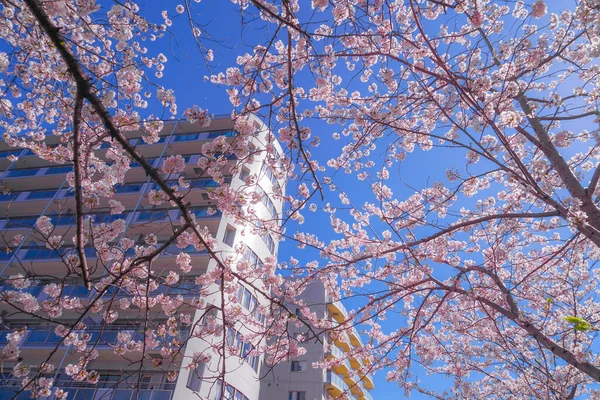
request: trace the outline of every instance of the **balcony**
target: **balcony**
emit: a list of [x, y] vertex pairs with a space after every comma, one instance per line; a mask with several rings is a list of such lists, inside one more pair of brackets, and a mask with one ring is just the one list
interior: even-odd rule
[[342, 350], [336, 346], [332, 346], [328, 355], [327, 354], [328, 359], [332, 359], [343, 360], [340, 364], [332, 367], [336, 373], [344, 375], [349, 376], [352, 370], [350, 363], [346, 357], [346, 356]]
[[349, 333], [351, 344], [355, 347], [362, 347], [362, 341], [360, 336], [358, 332], [355, 327], [352, 327], [352, 328]]
[[10, 178], [16, 178], [36, 176], [40, 176], [59, 175], [69, 173], [72, 169], [72, 165], [57, 165], [59, 166], [43, 167], [41, 168], [37, 167], [33, 168], [11, 169], [4, 172], [3, 179]]
[[[74, 247], [64, 248], [50, 249], [44, 246], [33, 246], [29, 247], [23, 247], [15, 253], [12, 251], [0, 251], [0, 261], [7, 261], [14, 257], [18, 260], [25, 261], [46, 262], [57, 261], [62, 264], [66, 258], [71, 255], [77, 255], [77, 251]], [[184, 251], [192, 256], [200, 256], [208, 254], [206, 250], [197, 250], [190, 246], [184, 249], [180, 249], [175, 245], [167, 247], [156, 259], [176, 257], [182, 251]], [[84, 252], [88, 260], [94, 260], [98, 258], [98, 253], [96, 249], [92, 247], [85, 247]], [[135, 249], [131, 248], [125, 252], [124, 257], [135, 257]], [[115, 251], [122, 253], [121, 249], [115, 247]], [[160, 242], [155, 247], [162, 246]]]
[[373, 398], [371, 394], [368, 390], [363, 390], [362, 395], [359, 396], [360, 400], [373, 400]]
[[[137, 390], [133, 381], [131, 384], [123, 383], [100, 383], [97, 385], [91, 385], [84, 382], [75, 382], [72, 380], [58, 380], [53, 383], [53, 388], [61, 388], [68, 392], [68, 400], [87, 400], [91, 399], [114, 400], [172, 400], [175, 387], [175, 383], [160, 383], [156, 385], [152, 385], [152, 383], [143, 383], [141, 388]], [[9, 379], [0, 379], [0, 399], [7, 399], [26, 400], [30, 399], [30, 392], [26, 391], [22, 392], [15, 397], [16, 393], [22, 388], [22, 379]], [[53, 395], [47, 399], [54, 399]]]
[[325, 383], [325, 387], [327, 392], [331, 397], [335, 398], [339, 398], [345, 393], [350, 394], [349, 386], [345, 383], [343, 378], [334, 372], [328, 371], [327, 370], [327, 374]]
[[340, 331], [342, 332], [337, 332], [337, 335], [333, 335], [330, 331], [330, 336], [333, 341], [335, 345], [341, 348], [346, 352], [350, 351], [350, 339], [348, 335], [345, 331]]
[[[112, 350], [117, 344], [117, 337], [119, 332], [126, 332], [130, 334], [130, 340], [137, 341], [144, 341], [144, 336], [143, 327], [128, 325], [106, 325], [102, 327], [90, 327], [81, 333], [89, 334], [88, 346], [98, 348], [99, 350], [108, 348]], [[63, 339], [55, 333], [54, 327], [37, 327], [34, 329], [30, 329], [20, 343], [20, 347], [24, 349], [37, 348], [54, 348], [59, 345]], [[5, 331], [0, 331], [0, 343], [4, 346], [7, 342], [6, 335], [12, 331], [7, 330]], [[168, 335], [162, 338], [157, 336], [160, 347], [175, 337]], [[189, 334], [189, 330], [181, 330], [178, 335], [179, 341], [184, 341]], [[60, 348], [66, 348], [66, 344], [60, 344]]]
[[[185, 299], [190, 299], [198, 296], [201, 287], [195, 283], [195, 278], [190, 277], [173, 285], [167, 285], [159, 284], [158, 288], [148, 293], [148, 297], [155, 297], [159, 295], [177, 296], [181, 296]], [[100, 293], [95, 289], [87, 290], [84, 285], [75, 283], [71, 284], [67, 284], [62, 287], [61, 297], [77, 298], [84, 303], [88, 300], [94, 299]], [[25, 289], [17, 290], [11, 286], [0, 286], [0, 294], [8, 291], [26, 293], [34, 297], [37, 301], [42, 302], [50, 297], [42, 291], [45, 285], [51, 283], [47, 281], [35, 284]], [[134, 292], [116, 287], [109, 287], [103, 295], [103, 299], [112, 299], [131, 298], [135, 296], [146, 297], [146, 291]], [[3, 342], [0, 334], [0, 344]]]
[[[132, 224], [138, 224], [168, 222], [179, 223], [181, 212], [178, 210], [162, 209], [155, 209], [153, 210], [143, 210], [135, 213], [131, 212], [126, 212], [122, 214], [110, 214], [105, 212], [92, 214], [94, 224], [109, 223], [119, 219], [127, 220], [132, 215]], [[28, 217], [16, 217], [5, 219], [0, 219], [0, 230], [30, 228], [34, 227], [38, 217], [26, 216]], [[221, 217], [221, 212], [216, 210], [210, 211], [208, 206], [190, 208], [189, 212], [195, 216], [196, 220], [209, 219], [216, 219]], [[54, 215], [50, 214], [48, 216], [55, 227], [69, 227], [74, 226], [76, 222], [76, 218], [75, 214], [62, 214]]]
[[364, 387], [370, 390], [374, 389], [374, 387], [373, 378], [371, 374], [368, 374], [362, 377], [362, 381], [364, 385]]
[[336, 321], [341, 323], [345, 321], [347, 317], [347, 312], [345, 308], [341, 302], [337, 301], [332, 303], [327, 304], [327, 308], [332, 317], [336, 320]]

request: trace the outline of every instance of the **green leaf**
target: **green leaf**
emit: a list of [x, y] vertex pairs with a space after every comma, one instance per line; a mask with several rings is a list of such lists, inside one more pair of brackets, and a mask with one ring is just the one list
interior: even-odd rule
[[564, 317], [564, 319], [572, 324], [573, 324], [575, 330], [580, 331], [587, 331], [591, 329], [592, 329], [592, 325], [588, 322], [581, 318], [573, 316], [566, 316], [568, 317]]

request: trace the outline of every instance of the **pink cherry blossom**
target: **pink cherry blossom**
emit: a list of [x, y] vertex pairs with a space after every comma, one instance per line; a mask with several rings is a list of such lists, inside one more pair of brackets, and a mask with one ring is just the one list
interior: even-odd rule
[[167, 174], [175, 174], [179, 173], [183, 171], [185, 167], [185, 160], [179, 155], [174, 156], [170, 156], [166, 158], [162, 166], [162, 171]]

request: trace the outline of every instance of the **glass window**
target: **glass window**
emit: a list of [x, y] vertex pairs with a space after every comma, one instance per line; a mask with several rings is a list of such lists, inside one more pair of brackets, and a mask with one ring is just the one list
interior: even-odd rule
[[177, 135], [174, 140], [174, 142], [190, 141], [197, 140], [199, 136], [199, 133], [194, 133], [196, 134]]
[[15, 155], [16, 156], [20, 154], [22, 150], [8, 150], [6, 151], [1, 151], [0, 154], [0, 158], [3, 157], [7, 157], [11, 155]]
[[43, 199], [52, 198], [58, 190], [44, 190], [40, 191], [31, 191], [27, 197], [28, 201], [30, 199]]
[[224, 136], [229, 137], [233, 137], [237, 134], [236, 133], [235, 131], [219, 131], [215, 132], [210, 132], [207, 137], [209, 139], [213, 139], [217, 137]]
[[99, 343], [106, 344], [113, 344], [115, 343], [117, 338], [118, 332], [114, 331], [103, 331], [101, 335], [101, 342]]
[[234, 400], [235, 392], [235, 388], [227, 384], [225, 390], [223, 398], [230, 400]]
[[15, 199], [19, 196], [20, 192], [12, 192], [8, 193], [0, 193], [0, 202], [2, 202], [11, 201]]
[[201, 364], [191, 371], [188, 378], [187, 387], [192, 390], [196, 392], [200, 392], [200, 386], [202, 381], [201, 379], [203, 375], [204, 369], [204, 364]]
[[130, 389], [117, 389], [115, 391], [113, 399], [117, 399], [121, 400], [121, 399], [125, 400], [129, 400], [132, 396], [134, 392], [134, 390]]
[[290, 391], [288, 400], [305, 400], [306, 394], [306, 392], [304, 391]]
[[144, 211], [139, 214], [137, 219], [136, 222], [153, 221], [161, 220], [165, 218], [167, 214], [165, 211]]
[[244, 165], [241, 169], [239, 176], [239, 177], [241, 180], [245, 180], [250, 174], [250, 170], [246, 167]]
[[27, 344], [41, 344], [46, 343], [47, 340], [49, 335], [49, 331], [45, 330], [33, 330], [29, 335], [26, 341]]
[[250, 306], [252, 296], [250, 292], [246, 289], [244, 292], [244, 297], [242, 301], [243, 306], [247, 309], [249, 309], [249, 304]]
[[232, 328], [228, 328], [226, 336], [226, 344], [230, 346], [233, 346], [235, 341], [235, 335], [236, 333], [234, 329]]
[[258, 302], [257, 301], [256, 297], [252, 296], [251, 295], [247, 309], [252, 312], [253, 311], [254, 311], [256, 307]]
[[223, 242], [228, 245], [228, 246], [233, 247], [235, 239], [236, 229], [231, 226], [232, 225], [227, 225], [226, 231], [224, 235]]
[[67, 215], [62, 215], [57, 217], [55, 223], [55, 225], [60, 226], [71, 225], [75, 223], [75, 216], [71, 214], [65, 214]]
[[22, 227], [32, 227], [36, 224], [37, 218], [16, 218], [14, 219], [9, 219], [6, 223], [5, 227], [7, 228]]
[[74, 396], [73, 400], [92, 400], [94, 397], [95, 389], [93, 388], [88, 389], [86, 388], [79, 388], [77, 391], [76, 395]]
[[60, 166], [52, 167], [48, 168], [45, 175], [59, 174], [66, 173], [70, 172], [72, 170], [72, 166], [68, 165], [66, 166]]
[[39, 170], [39, 168], [32, 168], [28, 169], [22, 169], [12, 170], [8, 172], [7, 177], [17, 177], [32, 176], [36, 174]]
[[222, 381], [220, 380], [218, 380], [215, 385], [214, 393], [214, 397], [212, 397], [216, 400], [221, 400], [222, 394]]
[[62, 341], [62, 338], [59, 336], [53, 331], [51, 331], [47, 340], [47, 343], [54, 344], [56, 344]]
[[115, 189], [115, 193], [119, 194], [122, 193], [127, 193], [136, 192], [140, 190], [143, 184], [141, 183], [136, 183], [132, 184], [129, 184], [117, 186]]
[[295, 372], [299, 372], [306, 371], [307, 369], [307, 361], [292, 361], [291, 366], [291, 371]]

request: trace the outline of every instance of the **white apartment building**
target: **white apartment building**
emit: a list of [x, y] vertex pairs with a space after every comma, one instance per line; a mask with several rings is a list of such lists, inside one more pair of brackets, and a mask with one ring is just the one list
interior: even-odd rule
[[[83, 321], [91, 337], [88, 342], [100, 355], [88, 363], [88, 369], [100, 373], [98, 383], [76, 382], [65, 374], [65, 366], [78, 360], [80, 356], [71, 346], [59, 343], [61, 339], [55, 332], [56, 325], [74, 323], [79, 316], [76, 311], [66, 311], [55, 321], [46, 321], [17, 312], [0, 298], [0, 350], [8, 344], [8, 335], [16, 329], [27, 327], [19, 345], [24, 363], [34, 366], [49, 357], [57, 370], [42, 376], [54, 379], [54, 388], [59, 387], [67, 391], [69, 400], [125, 400], [129, 399], [162, 400], [219, 397], [219, 386], [224, 394], [236, 399], [259, 400], [258, 373], [263, 357], [243, 357], [248, 351], [247, 344], [241, 342], [238, 356], [227, 357], [225, 383], [213, 373], [219, 366], [209, 364], [201, 371], [188, 371], [185, 367], [194, 353], [201, 352], [210, 344], [193, 337], [186, 343], [185, 352], [164, 360], [158, 351], [148, 350], [153, 362], [135, 363], [135, 355], [129, 358], [114, 353], [118, 343], [118, 332], [129, 332], [132, 341], [142, 339], [149, 322], [134, 309], [120, 311], [118, 319], [111, 325], [102, 325], [102, 315], [92, 315]], [[60, 277], [66, 275], [63, 259], [74, 252], [73, 248], [48, 249], [32, 229], [39, 215], [49, 216], [55, 226], [53, 234], [71, 238], [75, 230], [74, 193], [66, 182], [66, 174], [73, 168], [69, 165], [57, 165], [44, 161], [26, 149], [13, 149], [0, 141], [0, 229], [4, 251], [0, 252], [0, 295], [33, 296], [41, 304], [47, 296], [42, 289], [52, 281], [52, 276]], [[199, 174], [197, 166], [203, 144], [223, 135], [230, 141], [235, 140], [234, 124], [229, 117], [214, 118], [209, 127], [201, 128], [198, 124], [176, 121], [166, 122], [158, 143], [146, 144], [141, 138], [142, 132], [125, 132], [129, 141], [157, 169], [169, 155], [182, 154], [186, 163], [184, 174], [191, 186], [185, 198], [201, 226], [206, 226], [217, 242], [217, 250], [225, 255], [236, 246], [245, 246], [244, 257], [252, 264], [257, 264], [269, 256], [277, 256], [278, 240], [267, 232], [253, 234], [249, 228], [242, 232], [235, 220], [215, 212], [215, 202], [208, 193], [218, 186], [211, 178]], [[114, 197], [126, 207], [120, 215], [111, 215], [105, 198], [91, 216], [96, 224], [123, 219], [127, 226], [124, 236], [138, 240], [151, 233], [155, 233], [159, 245], [171, 235], [180, 222], [180, 211], [167, 203], [157, 206], [150, 205], [147, 194], [157, 187], [136, 163], [132, 163], [124, 184], [117, 187]], [[246, 162], [227, 179], [232, 188], [243, 185], [245, 176], [253, 174], [259, 178], [253, 190], [263, 194], [262, 204], [255, 205], [259, 218], [280, 218], [283, 203], [275, 193], [281, 193], [283, 185], [264, 162], [264, 152], [257, 151], [253, 162]], [[182, 297], [178, 312], [194, 312], [191, 302], [199, 297], [200, 289], [194, 279], [214, 268], [216, 263], [203, 251], [185, 249], [192, 258], [192, 269], [175, 285], [160, 287], [149, 295], [164, 293]], [[17, 361], [5, 360], [0, 371], [0, 398], [29, 398], [29, 392], [18, 393], [24, 379], [15, 377], [12, 370]], [[66, 281], [61, 296], [82, 298], [82, 302], [95, 297], [95, 289], [86, 290], [79, 277], [74, 276]], [[181, 249], [172, 244], [153, 263], [153, 269], [159, 271], [172, 266]], [[252, 117], [258, 133], [252, 142], [258, 151], [271, 139], [268, 129], [259, 119]], [[96, 249], [86, 248], [88, 263], [92, 271], [92, 280], [101, 277], [105, 270], [98, 259]], [[16, 289], [5, 282], [6, 277], [23, 272], [35, 283], [28, 288]], [[249, 288], [239, 285], [241, 303], [252, 312], [260, 300]], [[115, 301], [132, 298], [134, 294], [126, 290], [112, 287], [104, 296]], [[153, 315], [152, 326], [160, 324], [166, 317], [157, 310]], [[167, 337], [185, 344], [190, 332], [182, 330], [177, 338]], [[25, 239], [19, 245], [13, 246], [9, 240], [20, 233]], [[203, 299], [207, 305], [220, 303], [218, 296], [209, 296]], [[49, 147], [58, 143], [59, 138], [49, 137], [46, 142]], [[168, 379], [168, 372], [179, 372], [176, 382]], [[102, 145], [96, 152], [100, 157], [109, 145]], [[18, 161], [9, 161], [9, 155], [18, 156]], [[272, 143], [280, 155], [281, 149], [278, 143]], [[237, 162], [226, 152], [232, 166]]]

